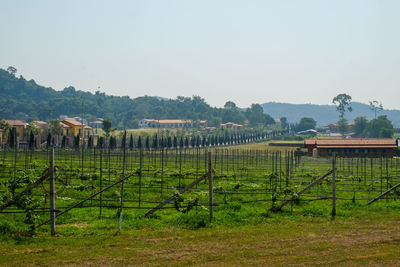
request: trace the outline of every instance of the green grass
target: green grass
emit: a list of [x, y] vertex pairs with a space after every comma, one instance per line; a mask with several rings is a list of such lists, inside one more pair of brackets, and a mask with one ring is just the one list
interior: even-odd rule
[[[31, 238], [11, 239], [0, 241], [0, 265], [30, 265], [89, 265], [93, 266], [104, 265], [149, 265], [153, 266], [212, 265], [276, 265], [280, 266], [295, 265], [341, 265], [345, 266], [366, 265], [398, 265], [400, 261], [399, 251], [400, 245], [400, 236], [399, 213], [370, 211], [367, 215], [358, 215], [351, 218], [338, 217], [333, 222], [330, 218], [309, 216], [292, 217], [287, 215], [279, 219], [266, 217], [259, 224], [230, 226], [212, 224], [204, 228], [195, 230], [166, 227], [158, 229], [144, 228], [138, 229], [125, 229], [121, 232], [108, 229], [101, 231], [94, 231], [86, 224], [69, 225], [70, 228], [75, 228], [71, 233], [64, 227], [59, 227], [57, 236], [51, 237], [43, 233]], [[216, 221], [220, 215], [216, 213]]]

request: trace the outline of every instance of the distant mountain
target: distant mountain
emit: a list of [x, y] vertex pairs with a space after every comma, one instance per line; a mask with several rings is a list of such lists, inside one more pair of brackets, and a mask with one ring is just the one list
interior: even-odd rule
[[[314, 118], [319, 126], [324, 126], [338, 121], [338, 114], [336, 110], [336, 106], [332, 105], [299, 104], [280, 103], [274, 102], [263, 103], [264, 112], [276, 118], [286, 117], [290, 123], [298, 122], [303, 117], [309, 117]], [[369, 105], [357, 102], [353, 102], [351, 105], [353, 112], [346, 112], [345, 116], [348, 121], [353, 121], [355, 117], [364, 116], [368, 119], [374, 119], [374, 112], [369, 109]], [[377, 115], [387, 115], [388, 119], [391, 120], [396, 128], [400, 127], [400, 110], [383, 110]]]

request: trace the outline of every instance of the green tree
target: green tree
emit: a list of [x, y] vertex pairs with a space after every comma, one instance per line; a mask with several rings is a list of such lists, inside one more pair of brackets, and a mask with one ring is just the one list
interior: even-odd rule
[[106, 134], [106, 137], [109, 137], [112, 130], [112, 121], [108, 118], [104, 118], [103, 123], [103, 130]]
[[316, 121], [312, 118], [308, 117], [303, 117], [295, 127], [296, 131], [302, 131], [310, 129], [315, 129], [316, 125]]
[[49, 148], [51, 147], [51, 143], [52, 137], [51, 133], [49, 132], [47, 136], [47, 140], [46, 147]]
[[349, 128], [347, 122], [348, 121], [344, 118], [340, 118], [342, 119], [339, 119], [338, 124], [338, 129], [341, 134], [346, 134], [344, 133], [348, 132]]
[[388, 117], [384, 116], [380, 116], [377, 118], [372, 120], [367, 123], [366, 132], [367, 133], [368, 137], [377, 138], [392, 138], [392, 137], [394, 133], [394, 129], [391, 121], [386, 118]]
[[245, 115], [249, 121], [251, 126], [264, 125], [268, 125], [273, 124], [275, 123], [274, 119], [270, 116], [264, 113], [264, 111], [261, 105], [257, 104], [252, 104], [251, 107], [246, 110]]
[[38, 130], [37, 131], [36, 125], [31, 122], [32, 123], [28, 123], [27, 127], [26, 125], [26, 130], [28, 134], [32, 133], [33, 134], [37, 134]]
[[134, 141], [132, 133], [130, 134], [129, 145], [129, 150], [131, 150], [132, 151], [134, 147]]
[[17, 74], [17, 69], [15, 67], [11, 66], [10, 65], [7, 69], [7, 72], [12, 75], [15, 76], [16, 72]]
[[340, 94], [333, 98], [332, 103], [336, 105], [337, 106], [336, 109], [338, 111], [340, 120], [341, 119], [343, 119], [345, 114], [346, 110], [350, 112], [352, 111], [351, 103], [352, 99], [350, 95], [344, 94]]
[[356, 134], [360, 134], [364, 133], [365, 130], [368, 122], [366, 118], [363, 116], [362, 116], [354, 119], [354, 130]]
[[235, 103], [231, 101], [227, 101], [224, 106], [224, 109], [221, 111], [222, 115], [222, 120], [224, 123], [229, 122], [233, 122], [241, 124], [246, 120], [246, 118], [241, 110], [237, 107]]
[[61, 148], [62, 146], [62, 148], [66, 148], [66, 144], [67, 140], [65, 139], [68, 138], [64, 135], [62, 138]]
[[231, 101], [227, 101], [224, 106], [225, 109], [229, 110], [233, 110], [237, 108], [237, 107], [235, 103]]
[[208, 121], [208, 125], [211, 126], [215, 127], [219, 127], [222, 122], [221, 118], [220, 117], [212, 116]]
[[29, 135], [29, 147], [31, 150], [34, 149], [35, 145], [34, 133], [31, 131]]
[[49, 124], [49, 128], [51, 133], [54, 135], [61, 135], [62, 133], [63, 128], [59, 121], [57, 120], [51, 120]]
[[0, 129], [4, 129], [2, 130], [7, 131], [11, 129], [12, 127], [8, 124], [6, 120], [2, 119], [1, 121], [0, 119]]
[[289, 124], [288, 125], [287, 118], [285, 117], [281, 117], [280, 120], [281, 126], [283, 130], [284, 128], [284, 130], [288, 128]]

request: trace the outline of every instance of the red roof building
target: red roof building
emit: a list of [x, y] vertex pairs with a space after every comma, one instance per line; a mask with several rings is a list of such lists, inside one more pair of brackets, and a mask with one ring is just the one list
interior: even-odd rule
[[317, 148], [319, 156], [330, 156], [335, 152], [338, 156], [347, 157], [392, 157], [397, 146], [397, 141], [394, 139], [363, 138], [356, 139], [357, 138], [352, 138], [348, 139], [307, 139], [303, 142], [308, 151], [308, 155], [311, 156], [313, 155], [313, 150]]

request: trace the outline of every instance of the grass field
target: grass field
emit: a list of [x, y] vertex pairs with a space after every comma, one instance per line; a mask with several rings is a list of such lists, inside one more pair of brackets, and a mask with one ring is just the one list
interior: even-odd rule
[[[54, 237], [40, 235], [31, 239], [16, 241], [12, 240], [0, 242], [0, 266], [18, 266], [41, 265], [50, 266], [61, 265], [99, 266], [136, 265], [145, 266], [220, 265], [229, 266], [250, 265], [299, 266], [328, 265], [351, 266], [396, 266], [400, 264], [400, 232], [400, 213], [373, 212], [366, 216], [355, 216], [351, 218], [331, 220], [327, 218], [315, 217], [265, 221], [257, 225], [247, 225], [231, 227], [219, 226], [194, 230], [184, 230], [176, 228], [128, 230], [120, 232], [106, 232], [94, 234], [87, 230], [75, 235], [59, 234]], [[78, 223], [75, 228], [84, 229], [87, 225]]]

